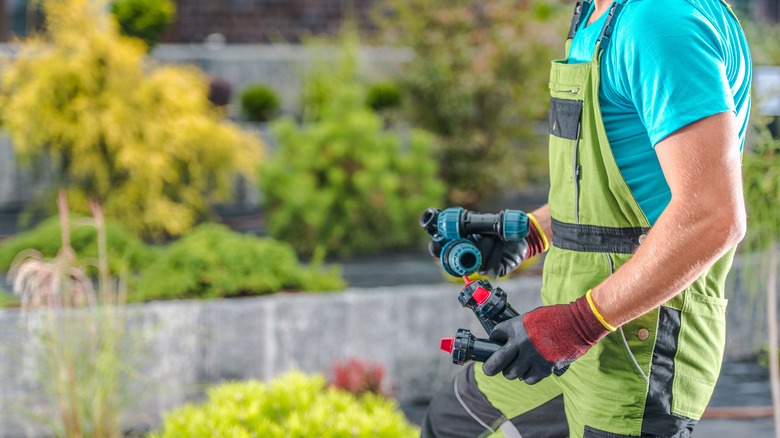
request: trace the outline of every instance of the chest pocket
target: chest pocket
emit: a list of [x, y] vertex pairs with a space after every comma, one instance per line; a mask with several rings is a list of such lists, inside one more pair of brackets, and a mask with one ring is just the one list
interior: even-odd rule
[[551, 100], [549, 112], [549, 133], [558, 137], [573, 140], [577, 140], [579, 132], [579, 125], [581, 120], [583, 108], [583, 102], [579, 100], [562, 99], [553, 97]]

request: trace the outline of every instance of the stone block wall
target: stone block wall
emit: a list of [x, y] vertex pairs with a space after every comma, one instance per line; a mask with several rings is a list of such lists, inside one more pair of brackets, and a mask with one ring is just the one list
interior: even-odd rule
[[168, 31], [165, 38], [166, 42], [181, 43], [201, 43], [210, 34], [218, 33], [223, 35], [227, 43], [255, 43], [282, 42], [297, 43], [308, 36], [325, 34], [332, 35], [337, 33], [345, 17], [354, 16], [363, 29], [372, 29], [373, 25], [369, 16], [378, 0], [177, 0], [177, 14], [176, 21]]

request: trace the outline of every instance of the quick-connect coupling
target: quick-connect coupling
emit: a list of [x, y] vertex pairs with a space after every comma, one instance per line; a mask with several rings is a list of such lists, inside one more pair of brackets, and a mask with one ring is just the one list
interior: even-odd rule
[[438, 233], [444, 240], [456, 240], [466, 236], [461, 236], [461, 222], [462, 214], [466, 211], [461, 207], [452, 207], [441, 211], [438, 215], [437, 221], [438, 221], [437, 225]]
[[518, 210], [503, 210], [502, 225], [501, 223], [502, 234], [501, 238], [505, 241], [520, 241], [526, 238], [529, 232], [529, 220], [525, 212]]
[[442, 266], [448, 274], [457, 277], [461, 277], [464, 275], [470, 275], [478, 271], [482, 264], [482, 255], [478, 248], [472, 241], [465, 239], [459, 239], [448, 242], [442, 249], [440, 256]]

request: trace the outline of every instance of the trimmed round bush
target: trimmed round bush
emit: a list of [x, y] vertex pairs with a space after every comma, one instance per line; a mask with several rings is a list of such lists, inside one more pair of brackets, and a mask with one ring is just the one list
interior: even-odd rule
[[312, 291], [341, 290], [346, 286], [337, 267], [324, 270], [316, 263], [309, 266], [302, 265], [291, 245], [269, 238], [261, 238], [253, 235], [237, 233], [222, 225], [216, 224], [206, 224], [199, 226], [165, 248], [156, 262], [145, 270], [132, 289], [130, 299], [134, 301], [142, 301], [159, 299], [211, 298], [267, 294], [283, 290]]
[[257, 381], [227, 383], [208, 389], [208, 400], [202, 404], [189, 404], [165, 415], [162, 430], [152, 434], [150, 438], [225, 437], [256, 437], [273, 438], [336, 437], [408, 438], [419, 437], [419, 430], [408, 422], [393, 400], [371, 393], [356, 396], [348, 392], [327, 386], [325, 378], [320, 375], [308, 375], [298, 372], [289, 372], [265, 384]]
[[275, 91], [267, 86], [258, 84], [249, 86], [242, 92], [240, 102], [242, 113], [247, 120], [257, 122], [265, 122], [270, 120], [278, 113], [281, 104], [280, 99]]
[[375, 111], [380, 112], [386, 110], [398, 108], [401, 106], [401, 101], [402, 97], [400, 89], [396, 84], [390, 83], [378, 83], [369, 87], [367, 91], [366, 101], [367, 105]]

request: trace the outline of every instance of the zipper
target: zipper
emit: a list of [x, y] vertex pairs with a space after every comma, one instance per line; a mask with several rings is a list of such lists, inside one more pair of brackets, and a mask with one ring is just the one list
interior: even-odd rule
[[574, 144], [573, 176], [574, 178], [574, 201], [575, 223], [579, 224], [579, 199], [580, 183], [581, 167], [578, 162], [579, 158], [578, 154], [579, 150], [580, 134], [582, 124], [581, 119], [578, 123], [576, 137]]
[[580, 90], [581, 89], [575, 88], [571, 88], [573, 89], [561, 89], [553, 90], [554, 92], [559, 93], [564, 93], [568, 94], [575, 95], [579, 94]]
[[[645, 381], [649, 382], [649, 377], [644, 371], [639, 364], [628, 343], [623, 327], [622, 325], [619, 329], [623, 343], [633, 363], [633, 364]], [[605, 253], [608, 263], [610, 275], [614, 274], [614, 261], [612, 257], [609, 253]]]

